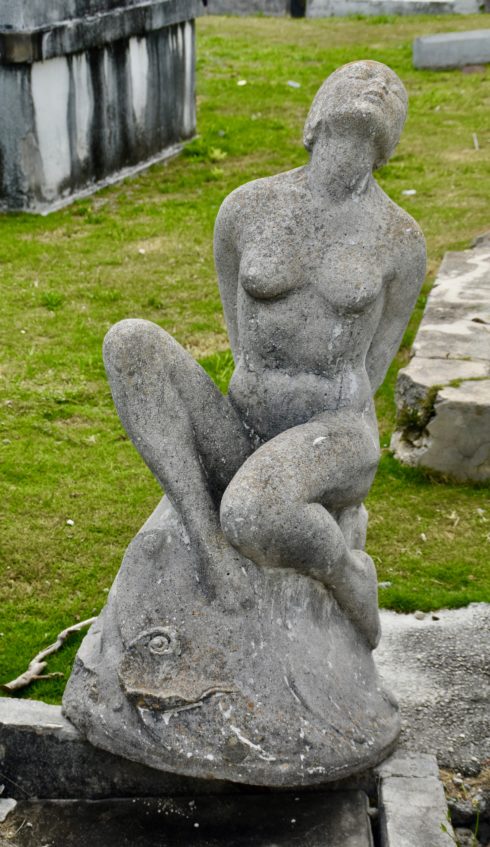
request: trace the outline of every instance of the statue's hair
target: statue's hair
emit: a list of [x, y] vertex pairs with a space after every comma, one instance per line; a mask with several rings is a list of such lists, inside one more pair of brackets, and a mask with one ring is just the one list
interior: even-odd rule
[[400, 109], [399, 120], [392, 126], [387, 128], [387, 132], [383, 134], [380, 155], [375, 163], [375, 168], [379, 167], [389, 159], [399, 139], [406, 119], [408, 101], [408, 97], [405, 87], [395, 72], [385, 64], [372, 60], [362, 60], [343, 65], [327, 77], [315, 96], [304, 126], [303, 142], [306, 149], [311, 152], [322, 127], [327, 123], [326, 118], [328, 111], [328, 103], [332, 95], [330, 90], [332, 81], [340, 74], [356, 65], [377, 69], [393, 79], [397, 83], [405, 103], [405, 109]]

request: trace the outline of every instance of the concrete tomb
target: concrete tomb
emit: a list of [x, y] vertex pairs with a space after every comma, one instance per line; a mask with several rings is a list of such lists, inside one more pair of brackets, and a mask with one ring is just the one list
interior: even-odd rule
[[178, 151], [183, 141], [195, 133], [194, 79], [194, 18], [202, 9], [201, 0], [54, 0], [49, 3], [28, 3], [17, 0], [4, 0], [0, 13], [0, 107], [3, 121], [0, 143], [1, 162], [0, 209], [46, 212]]
[[434, 470], [460, 480], [484, 481], [490, 477], [490, 234], [479, 238], [472, 250], [446, 254], [427, 302], [426, 309], [413, 346], [413, 356], [408, 366], [399, 371], [396, 389], [398, 425], [391, 444], [397, 458], [406, 464]]
[[111, 328], [104, 343], [104, 359], [115, 403], [125, 430], [167, 494], [130, 545], [103, 611], [82, 644], [63, 699], [64, 713], [95, 746], [166, 772], [268, 786], [298, 786], [331, 781], [362, 771], [384, 758], [396, 742], [400, 725], [396, 703], [380, 684], [371, 653], [379, 638], [376, 570], [364, 550], [367, 516], [363, 503], [376, 472], [380, 449], [373, 398], [397, 349], [425, 275], [425, 244], [417, 224], [388, 198], [373, 179], [373, 170], [387, 162], [397, 143], [406, 117], [407, 93], [395, 73], [381, 63], [360, 60], [338, 69], [320, 87], [306, 121], [303, 140], [311, 158], [306, 166], [241, 186], [224, 201], [215, 224], [215, 255], [222, 300], [236, 366], [228, 396], [224, 396], [183, 348], [157, 325], [143, 320], [125, 320]]

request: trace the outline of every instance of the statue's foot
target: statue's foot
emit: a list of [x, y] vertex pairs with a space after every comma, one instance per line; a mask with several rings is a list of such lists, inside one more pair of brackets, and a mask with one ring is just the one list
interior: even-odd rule
[[224, 540], [223, 546], [213, 551], [207, 550], [206, 570], [213, 584], [214, 601], [222, 608], [223, 612], [233, 614], [241, 614], [253, 605], [254, 598], [253, 579], [253, 564], [243, 557]]
[[373, 561], [369, 555], [361, 550], [349, 550], [342, 564], [342, 568], [336, 578], [330, 583], [329, 587], [340, 606], [355, 626], [363, 633], [370, 647], [374, 649], [379, 642], [381, 632], [378, 605], [377, 574]]

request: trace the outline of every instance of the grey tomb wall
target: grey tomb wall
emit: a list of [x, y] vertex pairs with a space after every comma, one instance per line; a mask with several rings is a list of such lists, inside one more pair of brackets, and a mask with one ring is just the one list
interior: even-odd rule
[[46, 212], [178, 151], [183, 141], [195, 133], [194, 67], [195, 63], [194, 18], [202, 10], [201, 0], [153, 0], [142, 5], [130, 0], [59, 0], [50, 4], [6, 2], [0, 12], [0, 109], [4, 120], [0, 140], [0, 209]]

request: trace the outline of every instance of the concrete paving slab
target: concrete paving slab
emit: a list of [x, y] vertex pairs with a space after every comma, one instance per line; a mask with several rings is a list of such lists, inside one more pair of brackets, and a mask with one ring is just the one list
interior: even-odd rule
[[332, 794], [281, 794], [228, 798], [156, 799], [110, 800], [93, 802], [59, 801], [19, 804], [18, 810], [0, 830], [0, 842], [18, 829], [15, 842], [16, 847], [98, 847], [191, 847], [294, 847], [372, 847], [373, 843], [367, 809], [367, 797], [360, 791]]
[[382, 779], [380, 790], [380, 827], [381, 847], [445, 847], [454, 847], [454, 833], [447, 817], [447, 808], [443, 788], [437, 777], [417, 777], [393, 776]]
[[467, 65], [484, 64], [490, 62], [490, 29], [479, 29], [474, 31], [446, 33], [424, 36], [415, 39], [413, 46], [413, 63], [415, 68], [436, 69], [463, 67]]

